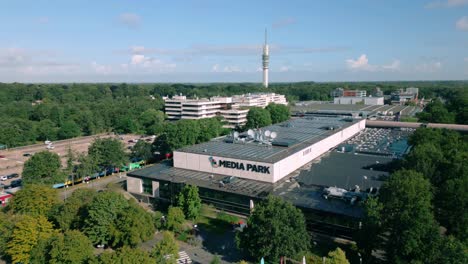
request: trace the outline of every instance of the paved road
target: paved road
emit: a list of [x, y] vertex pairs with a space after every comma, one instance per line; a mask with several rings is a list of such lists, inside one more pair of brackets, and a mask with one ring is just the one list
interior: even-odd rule
[[121, 175], [117, 174], [112, 175], [93, 180], [88, 183], [83, 183], [72, 186], [65, 188], [59, 189], [59, 196], [61, 200], [63, 200], [70, 196], [75, 190], [83, 188], [90, 188], [98, 190], [103, 190], [107, 188], [108, 184], [126, 181], [126, 176], [123, 172]]

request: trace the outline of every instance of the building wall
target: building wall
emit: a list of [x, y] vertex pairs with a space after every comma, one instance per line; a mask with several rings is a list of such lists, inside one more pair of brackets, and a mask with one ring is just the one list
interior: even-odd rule
[[[217, 174], [220, 174], [230, 176], [234, 176], [242, 178], [267, 182], [274, 182], [274, 170], [273, 164], [268, 163], [256, 162], [249, 161], [229, 158], [225, 158], [217, 156], [204, 155], [174, 151], [174, 167]], [[231, 168], [219, 167], [212, 167], [210, 160], [210, 156], [216, 161], [222, 160], [226, 161], [239, 162], [243, 163], [245, 168], [249, 164], [260, 166], [268, 166], [270, 174], [268, 174], [236, 169]]]
[[[127, 177], [127, 191], [131, 193], [135, 193], [139, 194], [143, 192], [142, 181], [141, 179], [132, 177]], [[153, 189], [154, 191], [154, 188]]]
[[[340, 131], [338, 131], [332, 135], [281, 160], [274, 164], [227, 158], [216, 156], [189, 153], [174, 151], [174, 167], [192, 170], [237, 177], [242, 178], [273, 183], [281, 179], [297, 169], [335, 147], [356, 134], [365, 128], [365, 120], [362, 120]], [[220, 160], [238, 162], [243, 163], [245, 168], [249, 164], [253, 164], [259, 166], [269, 166], [269, 174], [262, 173], [223, 167], [213, 167], [210, 161], [210, 156], [217, 162]]]
[[364, 119], [355, 124], [340, 131], [310, 146], [305, 148], [298, 152], [274, 164], [275, 178], [274, 180], [277, 181], [293, 172], [294, 171], [333, 148], [350, 138], [365, 128], [366, 120]]

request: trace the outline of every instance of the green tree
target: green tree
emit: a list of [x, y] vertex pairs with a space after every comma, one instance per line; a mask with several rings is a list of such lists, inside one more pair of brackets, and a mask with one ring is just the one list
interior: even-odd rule
[[37, 140], [41, 141], [50, 140], [55, 140], [57, 139], [57, 135], [58, 129], [56, 128], [54, 123], [48, 119], [44, 119], [46, 120], [41, 120], [35, 127], [35, 132], [37, 136]]
[[113, 235], [112, 244], [114, 246], [128, 246], [135, 247], [141, 243], [146, 241], [153, 237], [155, 230], [154, 226], [152, 223], [153, 219], [151, 214], [147, 212], [137, 204], [131, 203], [129, 207], [119, 213], [116, 220], [115, 226], [112, 230]]
[[4, 213], [0, 211], [0, 258], [5, 259], [3, 260], [10, 261], [7, 258], [6, 250], [8, 241], [10, 241], [13, 231], [13, 229], [17, 220], [15, 215], [9, 214]]
[[54, 215], [54, 220], [62, 230], [67, 231], [71, 229], [80, 229], [82, 226], [85, 214], [86, 207], [94, 198], [97, 194], [96, 190], [88, 189], [78, 189], [73, 192], [71, 196], [67, 198], [61, 206], [60, 205]]
[[[156, 263], [165, 264], [175, 264], [178, 257], [179, 246], [175, 238], [173, 233], [169, 231], [165, 231], [162, 233], [163, 237], [162, 240], [155, 244], [151, 252], [151, 256], [156, 259]], [[168, 258], [165, 257], [168, 256]]]
[[251, 257], [259, 259], [263, 255], [268, 262], [278, 262], [281, 256], [296, 256], [300, 253], [308, 250], [310, 242], [310, 238], [306, 229], [305, 218], [301, 211], [295, 207], [289, 202], [283, 201], [280, 197], [269, 196], [267, 199], [257, 204], [253, 212], [248, 219], [246, 228], [241, 232], [237, 234], [237, 240], [239, 247], [249, 254]]
[[434, 219], [431, 205], [432, 195], [430, 182], [421, 174], [417, 172], [409, 170], [402, 170], [392, 174], [389, 180], [382, 186], [380, 199], [383, 205], [382, 215], [385, 215], [385, 226], [388, 232], [388, 236], [385, 245], [385, 250], [387, 254], [387, 258], [394, 263], [402, 261], [419, 261], [429, 263], [433, 263], [437, 253], [437, 245], [439, 241], [439, 234], [438, 227]]
[[246, 128], [259, 128], [267, 126], [272, 124], [272, 120], [269, 111], [265, 109], [257, 107], [251, 107], [247, 115], [247, 119]]
[[273, 124], [282, 122], [287, 121], [290, 117], [291, 114], [289, 109], [286, 105], [270, 103], [265, 109], [269, 111], [271, 118], [271, 120]]
[[90, 240], [83, 234], [79, 231], [75, 230], [71, 230], [64, 233], [65, 234], [58, 233], [51, 237], [48, 242], [44, 254], [46, 259], [46, 263], [57, 264], [72, 264], [85, 263], [93, 257], [94, 250]]
[[11, 208], [15, 213], [26, 214], [35, 215], [33, 216], [41, 215], [47, 217], [53, 208], [59, 204], [58, 196], [56, 190], [46, 186], [40, 185], [31, 184], [26, 186], [21, 190], [16, 193], [11, 203]]
[[326, 259], [326, 263], [329, 264], [347, 264], [351, 263], [347, 260], [345, 252], [339, 248], [336, 248], [336, 250], [328, 252], [328, 258]]
[[77, 179], [83, 179], [83, 178], [91, 175], [99, 171], [99, 167], [97, 163], [98, 161], [91, 155], [86, 155], [82, 153], [78, 155], [78, 160], [79, 164], [76, 166], [76, 170], [73, 176]]
[[59, 129], [57, 133], [59, 139], [66, 139], [80, 136], [81, 134], [81, 130], [79, 126], [73, 121], [65, 121]]
[[221, 264], [221, 261], [218, 255], [214, 255], [212, 261], [211, 259], [210, 264]]
[[381, 241], [380, 236], [382, 232], [382, 205], [376, 198], [370, 198], [366, 200], [364, 209], [365, 209], [364, 217], [362, 223], [362, 228], [357, 232], [356, 239], [357, 245], [361, 252], [364, 259], [369, 260], [372, 258], [372, 251], [379, 248]]
[[142, 112], [138, 119], [140, 124], [143, 126], [143, 129], [146, 134], [151, 135], [160, 134], [158, 133], [162, 132], [164, 123], [165, 117], [164, 113], [155, 109], [149, 109], [143, 112]]
[[99, 244], [108, 245], [113, 239], [113, 231], [115, 228], [115, 221], [121, 212], [128, 207], [128, 201], [120, 194], [106, 191], [97, 194], [87, 207], [86, 214], [87, 216], [84, 222], [83, 232], [87, 235], [94, 244]]
[[24, 164], [22, 176], [24, 185], [31, 184], [44, 184], [51, 185], [56, 183], [63, 182], [65, 177], [60, 169], [61, 165], [60, 157], [55, 153], [47, 151], [43, 151], [35, 153], [30, 159], [28, 159]]
[[168, 213], [166, 221], [166, 228], [176, 233], [178, 233], [182, 231], [184, 222], [185, 222], [185, 216], [182, 209], [178, 207], [171, 207], [173, 206], [169, 207]]
[[188, 220], [189, 219], [193, 220], [195, 219], [199, 216], [201, 209], [202, 204], [201, 203], [201, 199], [198, 192], [198, 187], [193, 185], [185, 185], [184, 187], [179, 194], [177, 198], [177, 201], [178, 207], [182, 208], [182, 209], [184, 213]]
[[143, 140], [139, 140], [133, 147], [131, 153], [131, 157], [133, 158], [137, 158], [141, 159], [145, 161], [151, 161], [153, 157], [152, 145], [150, 143], [146, 142]]
[[101, 167], [108, 167], [112, 166], [113, 167], [120, 166], [127, 163], [128, 159], [125, 152], [123, 143], [117, 139], [109, 138], [103, 139], [96, 139], [91, 145], [88, 150], [88, 154], [91, 158], [95, 160], [97, 164]]
[[442, 264], [461, 264], [468, 263], [468, 247], [466, 243], [463, 243], [451, 236], [445, 237], [440, 245], [439, 256], [435, 263]]
[[149, 256], [149, 253], [145, 251], [138, 248], [123, 247], [112, 253], [106, 252], [100, 255], [98, 262], [100, 264], [154, 264], [155, 260]]
[[13, 263], [22, 263], [26, 264], [30, 263], [30, 254], [32, 249], [37, 245], [40, 240], [46, 240], [54, 234], [55, 232], [52, 225], [44, 216], [40, 215], [36, 216], [24, 215], [20, 219], [15, 225], [11, 238], [7, 245], [6, 253], [11, 257]]

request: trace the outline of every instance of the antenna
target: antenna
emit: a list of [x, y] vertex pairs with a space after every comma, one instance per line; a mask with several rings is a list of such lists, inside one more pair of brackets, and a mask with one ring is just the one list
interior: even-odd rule
[[277, 137], [277, 133], [275, 132], [271, 132], [270, 136], [273, 140], [274, 139]]
[[267, 45], [267, 28], [265, 28], [265, 45]]

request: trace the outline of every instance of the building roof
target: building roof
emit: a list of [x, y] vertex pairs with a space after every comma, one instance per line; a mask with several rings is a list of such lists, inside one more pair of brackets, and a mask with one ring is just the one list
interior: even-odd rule
[[[271, 145], [258, 143], [253, 141], [249, 142], [245, 142], [238, 140], [234, 143], [226, 137], [218, 138], [211, 141], [179, 149], [176, 151], [191, 153], [254, 161], [270, 163], [274, 163], [287, 157], [347, 127], [358, 122], [358, 120], [330, 117], [309, 117], [305, 118], [297, 118], [281, 123], [262, 128], [262, 133], [268, 130], [277, 133], [277, 137], [271, 141]], [[243, 133], [240, 137], [246, 137], [248, 133]]]
[[421, 108], [416, 106], [387, 105], [367, 105], [345, 104], [322, 103], [310, 102], [300, 102], [290, 108], [293, 113], [340, 113], [345, 114], [360, 113], [364, 113], [368, 116], [374, 115], [378, 112], [392, 111], [394, 113], [398, 112], [402, 115], [413, 115], [416, 113], [421, 111]]

